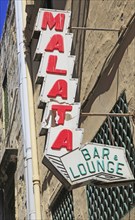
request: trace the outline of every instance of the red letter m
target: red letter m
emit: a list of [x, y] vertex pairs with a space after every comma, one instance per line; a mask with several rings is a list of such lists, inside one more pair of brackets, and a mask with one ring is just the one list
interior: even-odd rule
[[63, 31], [65, 18], [65, 14], [59, 14], [61, 13], [57, 14], [54, 18], [53, 15], [51, 12], [44, 12], [42, 22], [42, 29], [45, 30], [47, 29], [47, 25], [48, 25], [50, 30], [55, 26], [55, 30], [58, 31]]

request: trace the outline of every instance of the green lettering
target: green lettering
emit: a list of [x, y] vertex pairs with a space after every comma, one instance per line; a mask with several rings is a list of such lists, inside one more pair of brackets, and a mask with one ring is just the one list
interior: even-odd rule
[[75, 176], [70, 166], [69, 168], [70, 170], [73, 177], [73, 178], [77, 178], [81, 176], [79, 174]]
[[125, 165], [121, 163], [117, 163], [116, 172], [118, 175], [123, 175], [123, 173], [119, 172], [123, 170], [122, 169], [120, 166], [124, 166]]
[[87, 172], [85, 168], [84, 164], [78, 164], [78, 168], [81, 175], [83, 176], [87, 174]]
[[109, 161], [109, 156], [108, 156], [110, 152], [108, 148], [103, 148], [102, 153], [102, 158], [103, 160], [106, 156]]
[[100, 157], [98, 153], [96, 146], [94, 149], [93, 158], [98, 157], [100, 160]]
[[107, 166], [107, 171], [110, 173], [114, 173], [114, 169], [112, 168], [110, 168], [110, 164], [112, 164], [114, 167], [114, 162], [110, 161], [108, 161]]
[[87, 162], [86, 162], [88, 170], [90, 173], [95, 173], [96, 171], [93, 161], [91, 161], [92, 169], [90, 166], [90, 161], [89, 163]]
[[99, 173], [100, 171], [100, 167], [102, 170], [103, 171], [105, 172], [104, 163], [103, 159], [102, 161], [102, 165], [101, 162], [97, 160], [97, 169]]
[[81, 151], [84, 157], [84, 158], [86, 161], [91, 159], [91, 157], [87, 149], [82, 149]]

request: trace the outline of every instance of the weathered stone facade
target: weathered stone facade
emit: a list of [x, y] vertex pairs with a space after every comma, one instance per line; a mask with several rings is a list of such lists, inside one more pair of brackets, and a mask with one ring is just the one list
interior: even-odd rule
[[6, 22], [3, 30], [3, 34], [0, 45], [0, 93], [0, 97], [1, 103], [0, 107], [1, 131], [1, 145], [0, 154], [1, 172], [1, 176], [4, 175], [1, 184], [4, 193], [5, 201], [3, 205], [3, 217], [0, 219], [24, 219], [25, 213], [25, 193], [24, 174], [23, 151], [22, 131], [21, 114], [19, 87], [18, 63], [17, 58], [16, 32], [15, 17], [15, 10], [14, 1], [10, 1], [9, 6], [7, 13]]
[[[24, 32], [26, 47], [26, 63], [29, 67], [33, 88], [36, 129], [36, 134], [38, 153], [38, 158], [40, 178], [41, 204], [42, 219], [46, 220], [53, 219], [63, 219], [60, 217], [56, 218], [55, 213], [63, 209], [59, 207], [61, 201], [57, 200], [63, 187], [54, 175], [42, 164], [45, 142], [45, 136], [39, 136], [40, 129], [43, 110], [37, 108], [38, 97], [41, 89], [40, 85], [35, 84], [35, 80], [40, 61], [34, 61], [33, 59], [38, 39], [32, 38], [37, 13], [39, 8], [50, 7], [57, 9], [64, 9], [72, 11], [71, 26], [70, 31], [74, 32], [72, 54], [77, 56], [74, 71], [74, 76], [79, 78], [79, 84], [77, 92], [76, 100], [81, 102], [82, 112], [91, 113], [108, 113], [112, 110], [123, 91], [125, 92], [128, 109], [133, 115], [135, 111], [135, 13], [135, 0], [84, 0], [51, 1], [56, 4], [50, 4], [50, 1], [41, 1], [27, 1], [26, 14], [26, 28]], [[25, 182], [23, 154], [23, 141], [21, 117], [21, 109], [19, 91], [19, 84], [17, 58], [17, 54], [15, 17], [14, 1], [11, 0], [8, 11], [7, 18], [0, 47], [0, 60], [1, 64], [0, 71], [0, 80], [1, 86], [0, 95], [1, 103], [4, 103], [3, 98], [3, 91], [5, 75], [7, 75], [8, 101], [9, 120], [7, 130], [4, 129], [4, 107], [0, 106], [1, 134], [0, 150], [1, 176], [1, 188], [5, 190], [7, 201], [5, 207], [6, 219], [26, 219], [26, 203]], [[122, 213], [118, 213], [118, 217], [113, 217], [113, 210], [112, 213], [112, 218], [108, 217], [102, 218], [102, 212], [98, 215], [89, 213], [87, 200], [88, 198], [86, 187], [81, 187], [72, 191], [73, 203], [73, 217], [68, 219], [84, 220], [89, 219], [97, 220], [101, 219], [105, 220], [118, 219], [122, 218]], [[106, 116], [96, 116], [80, 117], [80, 127], [84, 128], [84, 132], [83, 143], [93, 140], [99, 129], [106, 119]], [[130, 220], [135, 218], [134, 204], [131, 204], [133, 208], [129, 214], [128, 210], [123, 212], [123, 220], [128, 219], [130, 214]], [[14, 194], [12, 202], [15, 203], [15, 214], [7, 206], [10, 192]], [[134, 127], [134, 117], [129, 117], [130, 122], [133, 144], [135, 140]], [[11, 177], [8, 172], [8, 166], [14, 174], [15, 178], [13, 183], [13, 176]], [[88, 30], [79, 30], [72, 27], [86, 27], [91, 28]], [[6, 153], [5, 149], [12, 149], [10, 153]], [[16, 172], [12, 165], [12, 156]], [[7, 159], [2, 163], [5, 154]], [[106, 212], [106, 207], [103, 203], [104, 212]], [[97, 208], [101, 205], [97, 203]], [[135, 203], [134, 198], [131, 202]], [[121, 204], [123, 202], [118, 198]], [[116, 201], [115, 206], [117, 212]]]

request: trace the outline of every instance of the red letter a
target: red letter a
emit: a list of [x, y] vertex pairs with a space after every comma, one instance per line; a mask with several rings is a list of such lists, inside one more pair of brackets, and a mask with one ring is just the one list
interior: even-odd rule
[[46, 48], [45, 47], [45, 51], [52, 52], [55, 50], [57, 50], [62, 53], [64, 53], [64, 47], [63, 36], [59, 34], [54, 34], [56, 35], [53, 35], [48, 44]]
[[67, 82], [64, 80], [57, 80], [49, 92], [47, 96], [50, 98], [57, 98], [55, 97], [60, 96], [64, 99], [67, 99]]
[[55, 150], [60, 150], [61, 148], [65, 148], [69, 151], [72, 151], [72, 132], [69, 130], [65, 129], [61, 131], [54, 142], [51, 148]]

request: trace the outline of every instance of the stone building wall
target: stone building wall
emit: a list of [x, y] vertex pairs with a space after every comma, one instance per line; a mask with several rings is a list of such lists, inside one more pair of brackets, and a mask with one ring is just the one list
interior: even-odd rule
[[[8, 8], [7, 15], [2, 37], [0, 44], [0, 104], [0, 116], [1, 124], [0, 128], [1, 134], [0, 162], [1, 172], [0, 176], [4, 176], [4, 180], [2, 177], [1, 186], [3, 188], [5, 200], [3, 211], [6, 219], [24, 219], [25, 215], [25, 195], [24, 172], [23, 147], [22, 134], [21, 111], [20, 101], [19, 86], [18, 64], [17, 57], [17, 46], [15, 16], [15, 9], [14, 2], [15, 1], [11, 0]], [[5, 80], [6, 79], [6, 89], [4, 92]], [[5, 117], [6, 119], [6, 128], [5, 125]]]

